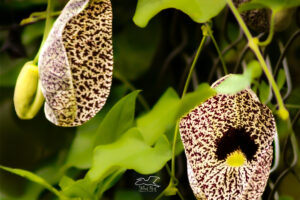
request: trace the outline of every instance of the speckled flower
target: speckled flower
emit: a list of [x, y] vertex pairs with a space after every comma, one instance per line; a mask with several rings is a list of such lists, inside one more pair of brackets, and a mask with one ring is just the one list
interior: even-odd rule
[[45, 114], [48, 120], [57, 125], [62, 126], [75, 126], [80, 125], [88, 120], [96, 114], [104, 105], [109, 94], [112, 80], [113, 59], [112, 40], [112, 10], [110, 0], [70, 0], [56, 21], [41, 51], [39, 59], [39, 71], [42, 90], [46, 100], [45, 107]]
[[[273, 137], [276, 131], [275, 121], [271, 111], [268, 107], [260, 103], [253, 91], [248, 88], [236, 94], [232, 95], [219, 94], [209, 99], [205, 102], [191, 111], [180, 120], [180, 131], [186, 154], [189, 181], [196, 198], [202, 200], [258, 200], [264, 191], [269, 174], [272, 161], [273, 148], [272, 147]], [[212, 88], [218, 85], [227, 77], [223, 77], [213, 84]]]

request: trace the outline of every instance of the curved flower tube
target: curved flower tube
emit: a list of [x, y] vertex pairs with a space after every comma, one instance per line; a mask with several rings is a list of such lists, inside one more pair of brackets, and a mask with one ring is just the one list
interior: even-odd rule
[[[264, 191], [268, 178], [272, 161], [273, 148], [272, 147], [273, 137], [276, 132], [275, 120], [270, 109], [266, 106], [260, 103], [256, 95], [251, 89], [245, 89], [233, 95], [219, 94], [209, 99], [205, 102], [191, 111], [180, 120], [180, 131], [185, 150], [187, 161], [188, 175], [191, 187], [196, 198], [200, 200], [213, 200], [217, 199], [230, 200], [258, 200]], [[225, 76], [212, 84], [213, 89], [229, 76]]]
[[113, 61], [112, 38], [112, 10], [110, 0], [70, 0], [54, 24], [42, 49], [39, 59], [39, 69], [42, 91], [46, 99], [45, 106], [45, 114], [48, 120], [59, 126], [78, 126], [90, 119], [103, 107], [109, 94], [112, 80]]

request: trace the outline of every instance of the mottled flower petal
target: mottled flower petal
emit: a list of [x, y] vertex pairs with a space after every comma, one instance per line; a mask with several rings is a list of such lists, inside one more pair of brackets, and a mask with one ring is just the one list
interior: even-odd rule
[[104, 105], [109, 94], [112, 80], [113, 59], [112, 42], [112, 10], [110, 0], [70, 0], [56, 21], [42, 49], [39, 59], [39, 66], [40, 80], [42, 84], [42, 91], [46, 99], [45, 108], [45, 114], [48, 120], [59, 126], [75, 126], [80, 125], [94, 116]]
[[[254, 92], [249, 89], [245, 89], [238, 93], [233, 95], [218, 94], [194, 109], [181, 119], [180, 124], [180, 131], [186, 154], [188, 173], [190, 184], [197, 199], [210, 200], [258, 200], [264, 191], [267, 181], [272, 161], [273, 148], [272, 147], [273, 137], [276, 131], [275, 120], [269, 108], [260, 103]], [[239, 165], [230, 166], [226, 160], [229, 156], [239, 155]], [[224, 76], [211, 86], [214, 88], [229, 76]], [[243, 154], [245, 158], [245, 162], [240, 161]], [[240, 152], [234, 154], [232, 152]]]

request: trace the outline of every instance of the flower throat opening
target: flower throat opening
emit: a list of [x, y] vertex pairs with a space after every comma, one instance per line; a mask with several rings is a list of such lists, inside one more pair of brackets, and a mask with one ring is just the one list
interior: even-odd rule
[[246, 160], [249, 161], [253, 160], [253, 158], [256, 152], [257, 152], [258, 146], [250, 136], [250, 132], [248, 134], [244, 128], [240, 128], [236, 129], [231, 127], [224, 135], [224, 136], [217, 141], [217, 146], [216, 155], [218, 160], [226, 160], [226, 163], [231, 166], [236, 167], [243, 165]]
[[243, 165], [244, 165], [245, 161], [246, 161], [246, 157], [245, 156], [240, 150], [237, 150], [227, 156], [226, 160], [226, 164], [232, 167], [239, 167]]

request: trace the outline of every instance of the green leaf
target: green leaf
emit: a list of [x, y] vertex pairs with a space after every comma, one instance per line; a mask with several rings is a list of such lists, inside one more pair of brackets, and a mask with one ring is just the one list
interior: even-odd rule
[[252, 79], [259, 78], [262, 74], [262, 69], [259, 62], [256, 60], [251, 60], [247, 65], [246, 73], [251, 73], [251, 77]]
[[60, 180], [59, 185], [62, 190], [62, 192], [65, 196], [72, 197], [80, 198], [85, 199], [93, 199], [93, 194], [96, 187], [95, 188], [96, 185], [90, 182], [89, 179], [82, 179], [75, 181], [72, 179], [66, 176], [65, 176]]
[[262, 4], [250, 2], [244, 2], [246, 3], [242, 3], [238, 8], [238, 10], [240, 13], [250, 10], [265, 8], [264, 7]]
[[97, 115], [86, 123], [78, 127], [77, 130], [76, 135], [70, 148], [65, 166], [69, 167], [73, 166], [82, 169], [86, 169], [90, 167], [92, 162], [92, 154], [94, 146], [93, 147], [96, 132], [99, 125], [107, 112], [105, 106]]
[[171, 157], [171, 152], [169, 143], [166, 137], [161, 137], [157, 142], [154, 147], [147, 145], [143, 139], [139, 130], [134, 127], [127, 131], [120, 139], [115, 142], [111, 144], [104, 145], [100, 145], [95, 148], [94, 153], [93, 164], [90, 170], [88, 171], [87, 176], [92, 182], [98, 182], [104, 179], [106, 175], [119, 168], [119, 167], [123, 167], [129, 169], [133, 169], [139, 173], [144, 174], [149, 174], [154, 173], [160, 170]]
[[254, 9], [265, 8], [269, 8], [276, 12], [277, 11], [289, 8], [300, 6], [300, 0], [252, 0], [251, 2], [247, 2], [240, 5], [239, 10], [241, 12]]
[[167, 129], [172, 127], [173, 126], [174, 126], [175, 119], [177, 112], [177, 110], [179, 106], [180, 100], [176, 92], [171, 88], [169, 88], [162, 96], [159, 100], [151, 110], [151, 111], [142, 116], [137, 119], [137, 127], [141, 133], [146, 143], [150, 145], [154, 144], [161, 135], [164, 134]]
[[67, 176], [63, 176], [60, 181], [59, 184], [60, 188], [63, 190], [64, 190], [70, 186], [70, 185], [74, 184], [75, 181], [71, 178]]
[[[179, 132], [178, 133], [178, 134], [176, 138], [175, 150], [175, 154], [176, 156], [180, 154], [184, 149], [183, 145]], [[166, 131], [165, 135], [166, 135], [170, 144], [174, 143], [173, 142], [175, 129], [175, 123], [173, 127], [173, 128]]]
[[114, 172], [102, 181], [101, 182], [98, 186], [97, 190], [97, 194], [96, 194], [98, 199], [102, 199], [101, 198], [104, 192], [114, 186], [119, 180], [125, 172], [126, 170], [126, 168], [120, 168]]
[[60, 193], [60, 192], [53, 187], [44, 179], [29, 171], [23, 170], [24, 169], [19, 169], [7, 167], [0, 165], [0, 169], [2, 169], [4, 170], [12, 173], [18, 175], [27, 179], [43, 186], [55, 194], [59, 197], [64, 198]]
[[[139, 129], [147, 144], [151, 145], [154, 144], [161, 135], [165, 134], [168, 136], [169, 142], [173, 140], [174, 129], [176, 120], [180, 118], [184, 114], [188, 112], [195, 107], [203, 102], [207, 99], [215, 94], [215, 91], [207, 84], [200, 84], [196, 91], [189, 93], [182, 99], [180, 99], [175, 91], [171, 88], [166, 91], [159, 100], [156, 104], [151, 111], [142, 116], [137, 119], [137, 128]], [[176, 142], [178, 153], [182, 151], [182, 145], [180, 139]]]
[[236, 74], [230, 74], [228, 78], [224, 80], [221, 84], [216, 87], [215, 90], [220, 94], [234, 94], [250, 86], [251, 80], [251, 76], [248, 76]]
[[107, 144], [113, 142], [118, 138], [125, 132], [134, 125], [134, 121], [135, 107], [135, 103], [137, 96], [140, 91], [138, 90], [133, 92], [124, 97], [117, 103], [114, 106], [107, 114], [101, 123], [98, 129], [97, 130], [97, 134], [96, 134], [94, 146], [96, 146], [100, 144]]
[[282, 89], [284, 85], [286, 80], [285, 73], [284, 69], [281, 68], [278, 73], [276, 81], [277, 83], [278, 89], [280, 90]]
[[141, 193], [137, 191], [131, 190], [117, 190], [115, 194], [114, 200], [141, 200], [143, 199]]
[[180, 102], [180, 104], [179, 109], [177, 114], [177, 118], [179, 118], [186, 114], [191, 110], [205, 101], [209, 98], [216, 94], [216, 91], [210, 87], [207, 83], [202, 83], [204, 84], [199, 85], [197, 89], [193, 92], [189, 93], [184, 96]]
[[270, 89], [269, 85], [264, 81], [263, 80], [259, 86], [259, 98], [262, 103], [265, 104], [269, 97]]
[[135, 109], [135, 101], [139, 91], [134, 91], [121, 99], [112, 107], [108, 113], [105, 111], [106, 107], [103, 108], [103, 109], [97, 116], [78, 128], [77, 134], [70, 149], [66, 164], [68, 166], [74, 166], [78, 168], [85, 169], [89, 168], [91, 166], [92, 160], [93, 151], [94, 147], [100, 144], [108, 143], [112, 142], [133, 125]]
[[[59, 156], [51, 162], [47, 163], [48, 164], [40, 168], [36, 171], [33, 173], [47, 181], [50, 185], [56, 185], [59, 181], [63, 175], [62, 165], [65, 161], [63, 160], [65, 159], [64, 154], [59, 154]], [[43, 186], [34, 182], [28, 182], [26, 185], [26, 189], [23, 195], [22, 196], [18, 196], [17, 200], [28, 200], [37, 199], [44, 190]], [[0, 199], [2, 199], [1, 196]]]
[[138, 0], [136, 11], [133, 20], [135, 24], [141, 27], [145, 27], [152, 18], [161, 11], [168, 8], [174, 8], [180, 10], [192, 18], [195, 22], [202, 23], [206, 22], [212, 18], [219, 14], [219, 13], [224, 7], [227, 1], [223, 0], [208, 0], [210, 1], [204, 0]]
[[247, 64], [248, 66], [244, 72], [243, 74], [229, 74], [227, 78], [214, 89], [220, 94], [234, 94], [240, 91], [250, 87], [252, 80], [261, 76], [262, 72], [259, 63], [256, 61], [252, 61]]

